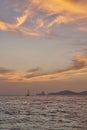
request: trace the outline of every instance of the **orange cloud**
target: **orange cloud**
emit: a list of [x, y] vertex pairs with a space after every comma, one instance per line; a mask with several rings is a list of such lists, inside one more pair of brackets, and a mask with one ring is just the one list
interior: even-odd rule
[[[5, 7], [3, 6], [8, 6], [8, 9], [5, 13], [6, 17], [3, 15], [1, 15], [0, 18], [0, 30], [6, 31], [10, 31], [25, 34], [23, 35], [36, 36], [40, 36], [53, 34], [51, 32], [53, 27], [56, 25], [61, 25], [59, 24], [65, 23], [63, 24], [73, 23], [73, 24], [78, 22], [81, 21], [85, 22], [87, 19], [87, 1], [85, 0], [81, 1], [81, 0], [76, 1], [78, 0], [47, 0], [41, 1], [43, 0], [30, 0], [32, 1], [26, 0], [22, 0], [20, 4], [20, 1], [16, 2], [15, 0], [13, 2], [9, 2], [9, 0], [7, 0], [5, 5], [4, 3], [3, 5], [4, 1], [2, 2], [3, 10], [1, 7], [2, 14], [3, 14]], [[7, 14], [7, 11], [12, 12], [13, 12], [12, 17], [8, 17], [10, 16]], [[84, 31], [83, 26], [77, 25], [80, 30], [83, 31]], [[11, 22], [7, 22], [9, 21], [10, 18], [11, 20]], [[9, 4], [9, 5], [7, 4], [8, 2]], [[19, 5], [21, 4], [22, 6]], [[3, 16], [3, 19], [2, 17]], [[6, 20], [3, 20], [4, 19]]]
[[49, 11], [56, 12], [58, 12], [56, 13], [66, 10], [64, 11], [68, 11], [74, 13], [85, 13], [86, 15], [86, 9], [87, 5], [84, 5], [87, 4], [87, 2], [84, 4], [84, 0], [82, 2], [80, 1], [81, 2], [76, 2], [73, 0], [50, 0], [50, 3], [49, 0], [45, 0], [43, 1], [39, 0], [35, 1], [37, 0], [32, 0], [33, 3], [39, 6], [39, 8], [43, 8]]
[[25, 72], [17, 72], [13, 70], [3, 69], [5, 68], [0, 68], [0, 79], [2, 79], [12, 82], [16, 81], [19, 82], [32, 82], [39, 81], [37, 82], [44, 81], [48, 81], [57, 80], [61, 81], [59, 80], [65, 81], [63, 80], [77, 79], [82, 77], [80, 76], [86, 76], [87, 74], [87, 56], [81, 55], [77, 55], [72, 61], [72, 62], [71, 66], [63, 70], [59, 70], [54, 72], [44, 72], [40, 70], [42, 69], [37, 68], [30, 70], [29, 70]]

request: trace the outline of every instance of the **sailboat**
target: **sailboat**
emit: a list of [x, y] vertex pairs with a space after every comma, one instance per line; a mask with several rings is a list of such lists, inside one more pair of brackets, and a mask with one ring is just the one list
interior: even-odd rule
[[29, 91], [28, 89], [27, 91], [27, 95], [25, 96], [30, 96]]

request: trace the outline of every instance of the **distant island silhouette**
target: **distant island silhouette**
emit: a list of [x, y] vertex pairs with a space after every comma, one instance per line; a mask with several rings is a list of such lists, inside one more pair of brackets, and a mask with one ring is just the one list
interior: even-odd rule
[[72, 95], [70, 96], [78, 95], [87, 96], [87, 91], [78, 92], [67, 90], [62, 90], [64, 91], [54, 92], [48, 93], [46, 94], [43, 90], [41, 93], [35, 94], [38, 96], [42, 96], [49, 95], [47, 96], [54, 95], [70, 95], [68, 96]]
[[87, 95], [87, 91], [77, 92], [72, 91], [68, 90], [62, 90], [64, 91], [56, 92], [48, 93], [48, 95], [83, 95], [83, 96]]

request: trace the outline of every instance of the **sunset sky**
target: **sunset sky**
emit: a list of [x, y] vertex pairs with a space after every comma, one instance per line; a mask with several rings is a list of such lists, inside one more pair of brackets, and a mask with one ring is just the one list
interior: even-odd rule
[[66, 89], [70, 90], [81, 91], [87, 90], [87, 0], [0, 0], [0, 95], [7, 94], [26, 94], [26, 90], [29, 89], [31, 94], [34, 94], [43, 90], [47, 92], [53, 92], [62, 90]]

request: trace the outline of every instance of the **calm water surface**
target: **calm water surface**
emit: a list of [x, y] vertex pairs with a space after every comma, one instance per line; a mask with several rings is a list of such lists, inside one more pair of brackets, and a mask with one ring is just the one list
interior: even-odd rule
[[87, 130], [87, 97], [83, 96], [84, 97], [76, 96], [47, 96], [34, 96], [26, 97], [20, 96], [22, 97], [10, 96], [6, 97], [1, 96], [0, 99], [0, 130]]

